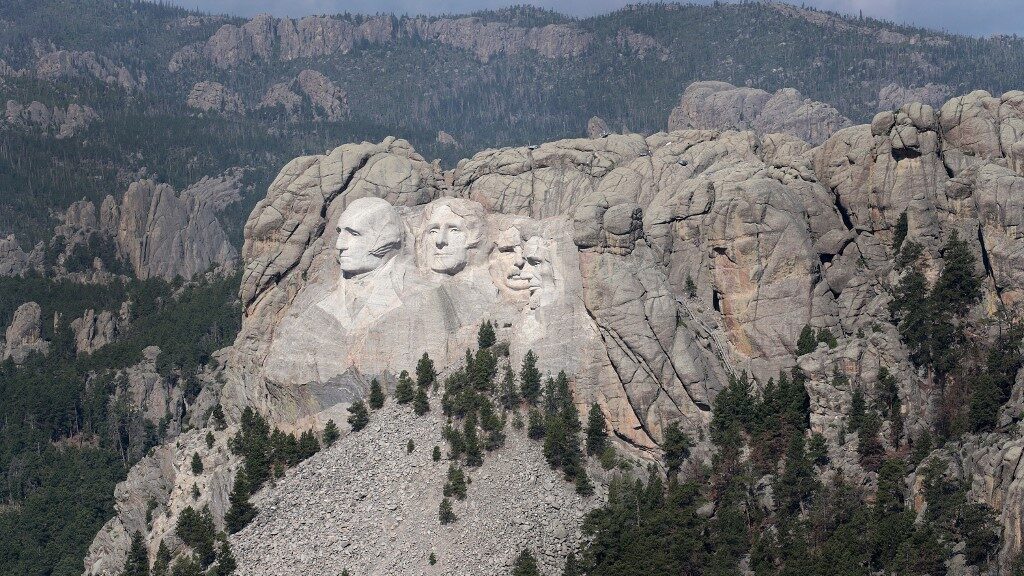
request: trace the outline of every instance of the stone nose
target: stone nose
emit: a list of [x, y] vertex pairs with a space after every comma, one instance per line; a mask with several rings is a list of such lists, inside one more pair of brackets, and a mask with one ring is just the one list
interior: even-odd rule
[[434, 242], [437, 247], [446, 247], [449, 243], [449, 232], [445, 229], [441, 227], [434, 236]]

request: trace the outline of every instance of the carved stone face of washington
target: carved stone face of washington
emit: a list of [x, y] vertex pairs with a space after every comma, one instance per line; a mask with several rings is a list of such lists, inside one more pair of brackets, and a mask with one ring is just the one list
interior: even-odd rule
[[426, 263], [432, 271], [450, 275], [456, 274], [464, 268], [469, 261], [469, 251], [479, 245], [481, 240], [483, 221], [482, 209], [474, 203], [459, 199], [443, 199], [431, 203], [424, 212], [425, 222], [423, 239]]
[[383, 199], [371, 197], [357, 199], [352, 202], [339, 217], [337, 224], [338, 237], [336, 242], [337, 256], [342, 275], [346, 279], [361, 276], [378, 268], [391, 259], [402, 245], [403, 226], [397, 209]]

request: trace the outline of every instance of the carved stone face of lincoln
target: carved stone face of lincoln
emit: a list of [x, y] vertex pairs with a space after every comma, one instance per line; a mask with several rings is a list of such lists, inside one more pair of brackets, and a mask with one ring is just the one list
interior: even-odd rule
[[357, 277], [377, 269], [393, 257], [402, 245], [403, 227], [397, 209], [381, 198], [368, 197], [354, 200], [340, 216], [337, 223], [338, 237], [336, 243], [337, 257], [343, 277], [347, 279]]
[[425, 262], [434, 272], [453, 275], [464, 269], [469, 261], [469, 251], [480, 244], [483, 224], [483, 210], [477, 203], [459, 199], [443, 199], [430, 203], [424, 213], [425, 226], [422, 238]]

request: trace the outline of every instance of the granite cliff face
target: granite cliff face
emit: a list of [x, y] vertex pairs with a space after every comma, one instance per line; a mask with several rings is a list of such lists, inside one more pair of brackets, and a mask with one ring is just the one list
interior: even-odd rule
[[[124, 261], [138, 277], [143, 279], [156, 277], [172, 280], [179, 276], [188, 279], [212, 268], [231, 269], [238, 256], [217, 218], [217, 213], [240, 198], [241, 171], [229, 171], [215, 178], [205, 177], [178, 194], [168, 185], [145, 179], [130, 184], [120, 203], [112, 196], [106, 196], [99, 206], [87, 200], [75, 201], [64, 213], [62, 222], [55, 230], [55, 235], [64, 239], [64, 251], [58, 258], [58, 264], [66, 265], [67, 259], [77, 245], [90, 243], [94, 236], [111, 243], [117, 252], [107, 257]], [[116, 262], [101, 262], [93, 266], [92, 274], [75, 276], [87, 281], [104, 280]]]
[[[808, 133], [824, 142], [817, 148], [791, 134], [692, 128], [651, 135], [614, 135], [479, 152], [447, 172], [420, 156], [403, 140], [343, 145], [324, 155], [297, 158], [285, 166], [246, 224], [242, 278], [243, 327], [234, 346], [223, 351], [219, 401], [232, 421], [249, 405], [283, 426], [301, 428], [343, 418], [350, 401], [365, 394], [370, 376], [390, 382], [427, 350], [440, 368], [458, 365], [483, 319], [493, 321], [515, 367], [532, 348], [546, 374], [566, 370], [578, 405], [598, 404], [622, 449], [639, 457], [657, 457], [666, 424], [677, 421], [696, 438], [705, 438], [714, 399], [731, 376], [746, 372], [760, 385], [794, 366], [806, 373], [813, 431], [828, 437], [833, 467], [869, 486], [875, 477], [857, 464], [856, 438], [841, 432], [856, 388], [873, 399], [883, 368], [896, 376], [907, 438], [914, 438], [935, 419], [941, 392], [933, 378], [913, 365], [887, 310], [900, 272], [894, 268], [893, 238], [904, 213], [908, 238], [921, 246], [923, 267], [932, 278], [944, 267], [942, 246], [955, 232], [974, 251], [984, 296], [970, 316], [978, 321], [1001, 311], [1020, 317], [1024, 240], [1019, 231], [1024, 212], [1024, 92], [974, 92], [935, 107], [914, 103], [877, 115], [871, 124]], [[1018, 376], [1012, 399], [1003, 409], [1000, 432], [965, 439], [963, 453], [949, 447], [937, 454], [963, 463], [951, 471], [975, 478], [971, 496], [998, 509], [1004, 544], [1000, 559], [1007, 564], [1021, 548], [1020, 500], [1016, 477], [1023, 377]], [[138, 512], [127, 498], [91, 556], [89, 574], [106, 573], [126, 547], [127, 521]], [[728, 105], [728, 121], [756, 121], [775, 96], [715, 85], [711, 97], [750, 104]], [[279, 510], [238, 537], [245, 562], [281, 561], [251, 543], [295, 521]], [[805, 325], [832, 336], [836, 343], [798, 352], [797, 341]], [[378, 552], [371, 546], [340, 545], [356, 565], [368, 565]], [[225, 459], [212, 493], [223, 494], [230, 486], [231, 457]], [[717, 123], [721, 116], [698, 106], [679, 113], [690, 119]], [[285, 492], [267, 492], [267, 502], [290, 502], [303, 483], [296, 479]], [[297, 471], [297, 478], [317, 477], [323, 460]], [[159, 473], [156, 454], [136, 468]], [[144, 489], [133, 475], [122, 490], [128, 493]], [[181, 509], [170, 490], [159, 505]], [[159, 458], [181, 461], [189, 446]], [[353, 437], [343, 450], [365, 450]], [[179, 471], [160, 481], [178, 483]]]
[[[172, 55], [169, 66], [172, 73], [200, 62], [207, 62], [220, 69], [230, 69], [253, 62], [274, 60], [287, 61], [350, 52], [358, 43], [383, 44], [410, 38], [418, 38], [469, 51], [483, 62], [498, 54], [514, 54], [527, 50], [535, 51], [545, 58], [562, 58], [580, 55], [593, 40], [591, 34], [570, 25], [556, 24], [530, 28], [488, 21], [476, 17], [454, 18], [419, 18], [396, 21], [390, 16], [373, 16], [358, 22], [321, 16], [310, 16], [295, 20], [260, 15], [240, 26], [226, 24], [206, 41], [188, 45]], [[641, 38], [630, 38], [630, 45], [646, 52], [652, 49], [650, 42], [643, 42]]]

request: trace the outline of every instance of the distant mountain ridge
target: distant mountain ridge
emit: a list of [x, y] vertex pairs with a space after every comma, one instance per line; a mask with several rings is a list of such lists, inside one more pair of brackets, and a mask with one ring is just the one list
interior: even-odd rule
[[[452, 164], [464, 150], [537, 142], [583, 134], [589, 117], [601, 116], [612, 131], [661, 131], [684, 89], [695, 80], [716, 80], [769, 91], [792, 87], [811, 100], [827, 103], [855, 122], [867, 122], [878, 109], [895, 109], [907, 99], [939, 104], [954, 94], [982, 88], [996, 95], [1024, 83], [1024, 40], [1009, 37], [971, 38], [773, 3], [695, 5], [661, 4], [636, 6], [590, 18], [574, 18], [528, 6], [444, 17], [335, 15], [294, 19], [260, 16], [250, 19], [202, 14], [162, 4], [116, 0], [88, 2], [11, 0], [0, 7], [0, 102], [14, 102], [8, 109], [89, 110], [88, 120], [62, 131], [13, 116], [1, 125], [0, 188], [33, 192], [0, 197], [0, 237], [14, 233], [25, 250], [50, 234], [56, 214], [83, 197], [97, 204], [108, 194], [121, 195], [141, 169], [178, 189], [233, 168], [249, 168], [253, 190], [265, 190], [275, 167], [298, 154], [320, 152], [344, 141], [378, 140], [391, 133], [405, 137], [427, 156]], [[236, 244], [241, 240], [241, 223], [256, 200], [250, 194], [226, 215], [228, 232]]]

